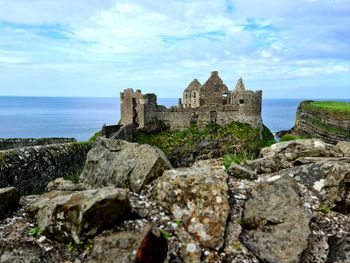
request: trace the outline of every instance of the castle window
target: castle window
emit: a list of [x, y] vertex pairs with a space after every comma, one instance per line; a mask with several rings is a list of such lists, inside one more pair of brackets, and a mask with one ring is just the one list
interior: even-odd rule
[[194, 97], [195, 99], [196, 97], [196, 92], [193, 93]]
[[240, 99], [239, 102], [240, 104], [244, 104], [244, 100], [242, 99]]

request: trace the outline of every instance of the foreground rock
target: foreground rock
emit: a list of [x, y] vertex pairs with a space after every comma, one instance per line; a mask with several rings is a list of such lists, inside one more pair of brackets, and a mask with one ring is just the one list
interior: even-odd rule
[[120, 262], [130, 263], [134, 262], [138, 263], [145, 262], [151, 262], [158, 263], [164, 262], [167, 254], [167, 240], [163, 237], [158, 229], [149, 225], [142, 232], [133, 231], [117, 232], [118, 233], [106, 232], [94, 238], [94, 247], [89, 260], [87, 261], [90, 263], [98, 263], [102, 262], [106, 263]]
[[17, 190], [13, 187], [6, 187], [8, 188], [4, 188], [0, 189], [0, 220], [13, 211], [18, 207], [19, 199], [20, 201], [20, 195]]
[[45, 190], [46, 192], [57, 191], [79, 191], [88, 190], [90, 187], [89, 186], [82, 183], [75, 183], [69, 180], [67, 180], [63, 178], [58, 178], [53, 181], [52, 181], [46, 186]]
[[330, 208], [334, 208], [344, 213], [350, 213], [350, 191], [349, 187], [350, 183], [350, 163], [334, 160], [327, 159], [327, 160], [311, 163], [281, 171], [276, 176], [290, 176], [295, 178], [299, 182], [304, 185], [310, 190], [315, 192], [319, 197], [321, 202]]
[[[166, 208], [174, 215], [175, 219], [181, 221], [183, 226], [198, 242], [204, 246], [219, 250], [222, 246], [224, 241], [225, 227], [229, 211], [227, 179], [228, 177], [220, 161], [213, 160], [208, 160], [204, 161], [199, 161], [189, 168], [181, 168], [165, 171], [162, 177], [158, 180], [154, 189], [154, 194], [156, 201]], [[197, 247], [194, 244], [193, 251]]]
[[344, 155], [344, 157], [350, 157], [350, 142], [345, 141], [341, 141], [337, 143], [336, 148], [338, 148]]
[[254, 180], [258, 178], [257, 174], [251, 170], [244, 167], [233, 162], [227, 170], [227, 173], [231, 176], [241, 179]]
[[39, 228], [55, 239], [62, 242], [67, 242], [67, 240], [72, 240], [78, 245], [84, 238], [93, 236], [102, 230], [110, 228], [123, 220], [130, 213], [130, 205], [129, 200], [125, 191], [121, 189], [107, 187], [105, 188], [71, 193], [67, 192], [51, 192], [41, 197], [31, 206], [30, 210], [36, 213], [36, 218]]
[[241, 235], [241, 240], [258, 258], [264, 262], [278, 262], [282, 263], [293, 262], [300, 262], [301, 256], [303, 252], [308, 246], [308, 238], [311, 233], [309, 226], [310, 220], [299, 196], [297, 184], [293, 179], [285, 177], [276, 181], [260, 183], [256, 187], [252, 189], [251, 195], [245, 205], [242, 220], [244, 230]]
[[112, 139], [108, 140], [104, 139], [100, 139], [88, 154], [85, 166], [81, 176], [82, 181], [95, 187], [109, 186], [126, 187], [135, 192], [139, 192], [142, 188], [145, 185], [161, 175], [165, 169], [171, 169], [171, 165], [162, 151], [155, 147], [148, 145], [142, 145], [135, 143], [130, 143], [125, 141]]
[[246, 161], [245, 166], [253, 170], [259, 174], [268, 173], [273, 173], [283, 169], [289, 168], [293, 166], [293, 161], [299, 158], [304, 157], [343, 157], [343, 154], [340, 149], [337, 148], [333, 145], [325, 143], [323, 141], [316, 139], [300, 139], [298, 140], [288, 141], [274, 144], [270, 147], [263, 148], [261, 151], [262, 158], [254, 159], [256, 160]]

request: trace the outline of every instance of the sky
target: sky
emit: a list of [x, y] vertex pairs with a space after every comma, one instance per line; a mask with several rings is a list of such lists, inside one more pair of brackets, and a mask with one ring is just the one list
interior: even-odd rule
[[122, 1], [112, 0], [0, 0], [0, 96], [61, 96], [84, 97], [119, 97], [119, 93], [126, 88], [141, 89], [143, 93], [152, 92], [163, 98], [181, 97], [183, 89], [196, 77], [203, 85], [212, 70], [218, 70], [221, 77], [231, 90], [242, 76], [247, 89], [263, 91], [263, 98], [350, 98], [350, 0], [157, 0]]

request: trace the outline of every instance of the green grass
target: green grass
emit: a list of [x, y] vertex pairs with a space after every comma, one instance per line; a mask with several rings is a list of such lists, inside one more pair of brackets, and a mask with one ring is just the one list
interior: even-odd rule
[[306, 139], [309, 137], [300, 135], [288, 134], [286, 134], [284, 135], [280, 138], [280, 142], [295, 140], [300, 139]]
[[249, 154], [258, 152], [263, 147], [268, 146], [275, 142], [270, 131], [265, 126], [262, 135], [262, 140], [260, 137], [259, 129], [253, 128], [248, 124], [237, 122], [231, 122], [230, 124], [223, 126], [216, 124], [207, 124], [204, 128], [200, 129], [196, 126], [191, 126], [186, 129], [174, 131], [165, 130], [158, 133], [150, 133], [136, 132], [135, 141], [142, 144], [147, 144], [154, 145], [161, 149], [168, 157], [178, 151], [185, 152], [194, 148], [197, 143], [203, 140], [207, 140], [209, 143], [213, 143], [219, 140], [221, 145], [225, 145], [226, 154], [238, 154], [246, 152]]
[[99, 131], [95, 133], [89, 140], [89, 142], [94, 142], [95, 141], [102, 136], [102, 131]]
[[322, 111], [327, 111], [335, 113], [341, 113], [350, 116], [350, 103], [346, 102], [332, 101], [304, 101], [302, 105], [305, 109], [309, 110]]
[[232, 163], [240, 164], [244, 164], [242, 163], [247, 160], [251, 160], [255, 158], [254, 154], [250, 154], [246, 152], [244, 152], [242, 153], [228, 154], [224, 156], [223, 160], [223, 164], [226, 170], [229, 168]]

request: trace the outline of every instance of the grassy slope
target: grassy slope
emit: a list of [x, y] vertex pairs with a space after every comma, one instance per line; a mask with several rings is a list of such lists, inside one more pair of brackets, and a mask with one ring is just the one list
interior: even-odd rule
[[304, 102], [303, 105], [307, 110], [323, 110], [332, 112], [337, 113], [346, 114], [344, 115], [350, 116], [350, 103], [346, 102], [330, 101], [314, 101], [312, 102]]
[[245, 124], [237, 122], [233, 122], [225, 126], [221, 126], [216, 124], [208, 124], [204, 129], [200, 129], [195, 126], [192, 126], [184, 130], [178, 131], [164, 131], [154, 134], [148, 134], [140, 132], [136, 135], [135, 141], [139, 143], [144, 143], [156, 146], [165, 152], [168, 156], [173, 154], [179, 149], [185, 151], [190, 149], [196, 145], [196, 143], [204, 139], [213, 140], [220, 140], [226, 145], [227, 153], [234, 153], [235, 143], [237, 140], [241, 141], [246, 151], [251, 152], [258, 150], [262, 147], [270, 145], [275, 142], [272, 135], [269, 130], [265, 127], [263, 133], [263, 138], [261, 141], [259, 134], [259, 130], [252, 128], [249, 124]]

